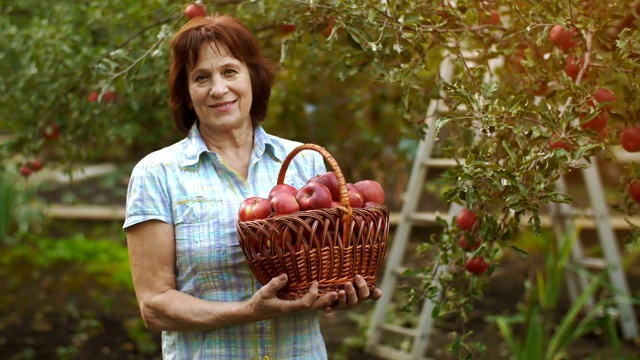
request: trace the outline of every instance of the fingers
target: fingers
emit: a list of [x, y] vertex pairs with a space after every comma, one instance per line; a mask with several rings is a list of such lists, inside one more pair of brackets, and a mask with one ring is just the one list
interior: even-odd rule
[[279, 276], [272, 279], [269, 282], [265, 287], [266, 287], [266, 292], [270, 295], [276, 296], [274, 295], [287, 284], [287, 275], [283, 273]]
[[351, 309], [368, 299], [377, 300], [382, 296], [382, 291], [376, 287], [372, 292], [368, 286], [365, 279], [360, 275], [356, 275], [354, 279], [354, 283], [347, 283], [344, 285], [344, 289], [338, 291], [338, 298], [336, 302], [324, 308], [325, 312], [329, 313], [335, 310]]
[[381, 298], [382, 296], [382, 290], [378, 288], [375, 288], [371, 294], [370, 299], [375, 300], [377, 300]]
[[338, 294], [335, 292], [328, 292], [320, 296], [318, 289], [318, 283], [314, 282], [309, 289], [309, 291], [301, 298], [296, 301], [300, 302], [305, 308], [314, 309], [318, 309], [323, 308], [328, 306], [332, 303], [338, 298]]
[[357, 287], [358, 298], [360, 301], [364, 301], [370, 297], [370, 291], [366, 282], [364, 278], [360, 275], [356, 275], [355, 279], [355, 283]]

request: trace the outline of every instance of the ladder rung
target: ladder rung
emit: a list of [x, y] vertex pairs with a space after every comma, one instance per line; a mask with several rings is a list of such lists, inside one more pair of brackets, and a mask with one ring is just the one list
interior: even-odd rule
[[441, 215], [439, 213], [431, 212], [417, 212], [413, 213], [408, 216], [409, 220], [413, 223], [430, 224], [435, 224], [436, 222], [436, 218]]
[[447, 168], [452, 167], [459, 164], [460, 163], [464, 163], [464, 161], [456, 161], [456, 159], [450, 158], [428, 158], [423, 161], [422, 164], [431, 168]]
[[560, 214], [564, 216], [576, 216], [589, 217], [593, 216], [593, 213], [591, 209], [586, 208], [580, 209], [570, 206], [560, 206]]
[[585, 268], [595, 270], [603, 270], [607, 267], [607, 263], [605, 259], [592, 257], [586, 257], [576, 260], [575, 259], [576, 264]]
[[407, 328], [402, 326], [396, 325], [394, 324], [384, 323], [379, 326], [384, 330], [400, 334], [407, 336], [416, 337], [416, 329]]
[[[416, 360], [416, 358], [410, 353], [388, 345], [374, 344], [368, 352], [368, 353], [375, 354], [377, 358], [383, 359], [404, 360]], [[432, 360], [431, 358], [421, 357], [420, 359]]]

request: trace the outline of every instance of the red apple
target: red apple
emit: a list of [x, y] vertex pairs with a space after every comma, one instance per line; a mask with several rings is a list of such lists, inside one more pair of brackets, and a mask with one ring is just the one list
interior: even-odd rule
[[104, 92], [104, 93], [101, 101], [104, 103], [111, 103], [115, 101], [116, 99], [116, 94], [114, 91], [108, 90]]
[[566, 30], [560, 25], [558, 24], [553, 26], [550, 32], [550, 40], [552, 44], [565, 51], [570, 49], [574, 47], [578, 42], [575, 38], [578, 34], [578, 32], [572, 29]]
[[611, 90], [604, 88], [598, 88], [587, 101], [590, 106], [595, 107], [600, 104], [606, 104], [606, 106], [602, 106], [602, 110], [611, 110], [613, 106], [612, 104], [616, 99], [615, 94]]
[[549, 149], [553, 151], [557, 148], [562, 148], [569, 152], [571, 152], [572, 151], [570, 146], [567, 140], [565, 139], [559, 138], [559, 136], [555, 134], [553, 134], [550, 139], [548, 143]]
[[21, 166], [19, 170], [22, 176], [27, 177], [28, 177], [32, 174], [32, 170], [30, 167], [26, 166]]
[[342, 206], [343, 205], [339, 202], [341, 201], [337, 201], [333, 200], [331, 205], [330, 208], [338, 208]]
[[471, 231], [474, 226], [477, 220], [477, 215], [473, 212], [465, 208], [460, 211], [456, 218], [456, 224], [459, 229], [465, 231]]
[[335, 17], [333, 16], [331, 16], [327, 25], [325, 29], [323, 30], [322, 34], [327, 38], [330, 36], [333, 30], [335, 21]]
[[[581, 123], [581, 127], [585, 129], [590, 129], [594, 131], [599, 132], [605, 128], [607, 124], [609, 117], [609, 113], [606, 111], [599, 111], [601, 112], [591, 120], [585, 123]], [[583, 120], [588, 115], [583, 114], [579, 117]]]
[[42, 169], [43, 165], [43, 163], [41, 159], [35, 159], [31, 165], [31, 167], [34, 171], [38, 171]]
[[270, 204], [269, 200], [261, 197], [254, 196], [246, 199], [241, 203], [238, 214], [239, 221], [250, 221], [262, 219], [266, 218], [270, 215], [271, 211]]
[[198, 3], [194, 3], [187, 6], [184, 13], [186, 17], [190, 20], [196, 17], [203, 17], [207, 15], [206, 7], [202, 4]]
[[627, 191], [630, 196], [636, 203], [640, 203], [640, 180], [634, 180], [628, 185], [627, 190]]
[[310, 179], [308, 182], [317, 182], [322, 184], [326, 186], [330, 190], [332, 197], [332, 199], [336, 201], [340, 201], [340, 193], [339, 184], [336, 173], [332, 171], [330, 171], [325, 173], [317, 175]]
[[290, 24], [283, 24], [281, 25], [280, 26], [280, 31], [282, 35], [288, 35], [292, 33], [296, 30], [296, 25]]
[[275, 193], [270, 199], [270, 207], [271, 211], [278, 215], [283, 215], [290, 214], [301, 210], [295, 196], [289, 193]]
[[295, 187], [289, 184], [276, 184], [271, 190], [269, 194], [268, 198], [272, 198], [275, 194], [282, 193], [286, 193], [290, 194], [295, 197], [297, 195], [298, 191]]
[[483, 273], [488, 269], [489, 265], [489, 263], [485, 261], [484, 257], [482, 256], [478, 256], [480, 257], [470, 258], [468, 259], [465, 264], [465, 269], [469, 272], [478, 275]]
[[472, 252], [476, 250], [481, 246], [483, 242], [482, 238], [472, 236], [470, 237], [470, 241], [467, 240], [467, 236], [464, 234], [462, 234], [459, 239], [458, 243], [460, 247], [464, 250], [468, 252]]
[[95, 91], [91, 91], [88, 96], [88, 101], [91, 103], [93, 103], [97, 101], [99, 97], [98, 93]]
[[621, 146], [628, 152], [640, 152], [640, 127], [628, 127], [621, 132], [620, 139]]
[[359, 190], [360, 190], [363, 196], [363, 202], [373, 202], [379, 204], [384, 204], [385, 200], [385, 195], [384, 190], [381, 185], [377, 182], [373, 180], [362, 180], [353, 184]]
[[479, 15], [479, 23], [485, 25], [500, 25], [501, 23], [500, 19], [500, 15], [497, 11], [493, 10], [489, 10], [489, 16], [486, 15], [485, 12], [480, 12]]
[[45, 126], [42, 131], [42, 134], [45, 139], [50, 140], [54, 140], [58, 138], [60, 132], [59, 128], [57, 124], [53, 122], [51, 122]]
[[330, 190], [324, 185], [318, 182], [309, 182], [302, 186], [299, 190], [296, 196], [300, 209], [301, 210], [323, 209], [331, 207], [332, 202], [332, 196]]
[[[584, 62], [583, 58], [579, 59], [573, 56], [569, 56], [566, 61], [565, 72], [569, 77], [575, 80], [577, 77], [582, 67]], [[583, 79], [588, 78], [588, 67], [583, 74]]]
[[375, 202], [369, 201], [363, 203], [363, 208], [371, 207], [380, 206], [381, 204]]
[[352, 183], [347, 183], [346, 185], [347, 189], [350, 206], [353, 208], [360, 208], [362, 207], [364, 203], [364, 199], [361, 191]]

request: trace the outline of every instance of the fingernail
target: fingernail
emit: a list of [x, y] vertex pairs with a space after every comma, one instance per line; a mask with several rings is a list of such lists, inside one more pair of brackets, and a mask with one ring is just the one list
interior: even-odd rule
[[287, 275], [283, 273], [283, 275], [282, 273], [279, 277], [280, 280], [285, 280], [287, 279]]

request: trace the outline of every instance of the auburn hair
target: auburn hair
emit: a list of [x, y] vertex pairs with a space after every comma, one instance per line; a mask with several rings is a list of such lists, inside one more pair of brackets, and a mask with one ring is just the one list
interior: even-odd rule
[[252, 105], [250, 111], [251, 120], [254, 128], [267, 117], [268, 105], [275, 74], [275, 68], [262, 53], [257, 41], [249, 29], [239, 20], [228, 15], [215, 14], [207, 17], [196, 17], [183, 26], [175, 35], [170, 43], [170, 47], [172, 55], [169, 76], [169, 105], [171, 109], [174, 123], [177, 129], [186, 135], [197, 119], [195, 111], [189, 108], [190, 102], [190, 97], [188, 85], [188, 73], [196, 64], [203, 44], [215, 42], [219, 45], [224, 44], [229, 50], [232, 56], [245, 64], [249, 70], [252, 90]]

